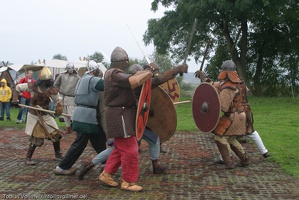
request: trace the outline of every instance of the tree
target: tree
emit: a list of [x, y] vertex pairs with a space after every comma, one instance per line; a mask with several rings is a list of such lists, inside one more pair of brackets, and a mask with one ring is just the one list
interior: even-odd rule
[[94, 60], [95, 62], [100, 63], [104, 60], [104, 58], [103, 54], [99, 52], [95, 52], [93, 55], [88, 55], [87, 58], [89, 60]]
[[67, 57], [62, 55], [63, 54], [58, 54], [54, 55], [52, 59], [64, 60], [67, 61]]
[[[190, 30], [196, 17], [198, 21], [196, 32], [193, 38], [193, 45], [191, 46], [190, 53], [198, 62], [203, 55], [207, 41], [211, 39], [211, 48], [208, 53], [211, 59], [217, 66], [221, 66], [220, 59], [232, 59], [236, 64], [238, 73], [245, 81], [250, 88], [252, 81], [256, 95], [261, 95], [263, 82], [261, 79], [266, 72], [275, 68], [275, 64], [279, 63], [282, 68], [290, 68], [282, 65], [282, 60], [290, 55], [290, 52], [298, 51], [299, 38], [298, 35], [299, 4], [294, 0], [284, 0], [280, 1], [272, 0], [200, 0], [179, 1], [173, 0], [153, 0], [151, 9], [155, 12], [158, 8], [159, 3], [168, 8], [163, 17], [159, 19], [150, 19], [148, 22], [148, 28], [143, 37], [145, 44], [153, 43], [158, 53], [163, 53], [170, 52], [173, 58], [181, 60], [185, 52]], [[297, 65], [292, 65], [292, 72], [298, 70], [298, 62]], [[217, 53], [222, 52], [220, 57]], [[271, 60], [276, 62], [267, 62]]]

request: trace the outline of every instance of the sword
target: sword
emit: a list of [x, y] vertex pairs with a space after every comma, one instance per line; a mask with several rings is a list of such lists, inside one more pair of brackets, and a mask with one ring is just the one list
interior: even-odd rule
[[203, 66], [206, 56], [209, 45], [210, 44], [210, 40], [208, 40], [208, 42], [206, 46], [206, 47], [203, 58], [200, 69], [201, 72], [203, 67]]
[[192, 29], [190, 35], [189, 40], [187, 44], [186, 52], [185, 53], [184, 62], [182, 63], [186, 64], [186, 61], [188, 57], [190, 48], [191, 46], [192, 41], [195, 31], [197, 24], [197, 19], [195, 18]]
[[[187, 47], [185, 53], [184, 60], [183, 64], [186, 64], [186, 61], [188, 57], [192, 41], [195, 31], [197, 24], [197, 19], [195, 18], [192, 29], [190, 35], [189, 40], [187, 44]], [[180, 76], [183, 76], [183, 73], [180, 73]]]
[[[18, 104], [19, 106], [29, 108], [35, 110], [46, 112], [51, 114], [55, 114], [55, 111], [47, 110], [42, 108], [30, 106], [22, 104]], [[67, 117], [71, 117], [73, 115], [66, 114], [64, 113], [60, 114]]]
[[126, 129], [125, 123], [123, 115], [121, 115], [122, 123], [123, 128], [124, 132], [124, 138], [127, 138], [131, 136], [127, 134]]

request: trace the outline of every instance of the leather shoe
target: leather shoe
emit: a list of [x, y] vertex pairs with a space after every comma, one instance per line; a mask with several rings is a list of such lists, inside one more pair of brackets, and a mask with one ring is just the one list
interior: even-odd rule
[[110, 174], [105, 171], [104, 171], [100, 174], [99, 179], [99, 180], [108, 185], [109, 186], [113, 187], [117, 187], [118, 185], [118, 183], [113, 180], [111, 176], [111, 174]]
[[121, 189], [129, 191], [138, 192], [142, 190], [143, 188], [140, 186], [139, 186], [132, 182], [130, 183], [123, 180], [122, 179], [121, 188]]
[[267, 152], [263, 154], [263, 157], [266, 158], [270, 156], [271, 155]]
[[54, 174], [59, 175], [74, 175], [76, 171], [76, 169], [75, 168], [71, 168], [67, 170], [64, 170], [56, 167], [54, 170]]
[[35, 165], [38, 164], [34, 161], [30, 159], [26, 159], [25, 162], [26, 165]]

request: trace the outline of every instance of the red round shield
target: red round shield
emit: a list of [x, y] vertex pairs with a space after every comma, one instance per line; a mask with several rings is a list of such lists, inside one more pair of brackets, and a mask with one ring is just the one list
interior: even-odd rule
[[220, 115], [221, 108], [220, 105], [220, 101], [218, 93], [215, 87], [209, 83], [204, 82], [199, 85], [195, 91], [192, 102], [192, 110], [193, 118], [197, 127], [198, 127], [201, 132], [205, 133], [209, 133], [213, 131], [218, 123]]
[[136, 136], [137, 140], [140, 140], [142, 138], [147, 122], [150, 108], [151, 94], [151, 78], [150, 78], [143, 84], [142, 89], [139, 98], [138, 106], [137, 110], [136, 119]]

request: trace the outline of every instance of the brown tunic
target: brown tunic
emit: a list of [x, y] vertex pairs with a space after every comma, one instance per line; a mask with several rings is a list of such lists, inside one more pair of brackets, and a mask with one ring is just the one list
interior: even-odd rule
[[119, 69], [112, 68], [105, 73], [104, 85], [105, 91], [104, 89], [104, 94], [105, 106], [107, 106], [106, 111], [106, 120], [107, 134], [106, 132], [108, 138], [112, 138], [125, 137], [125, 133], [132, 136], [135, 135], [135, 127], [137, 100], [131, 87], [129, 80], [130, 75], [125, 73]]

